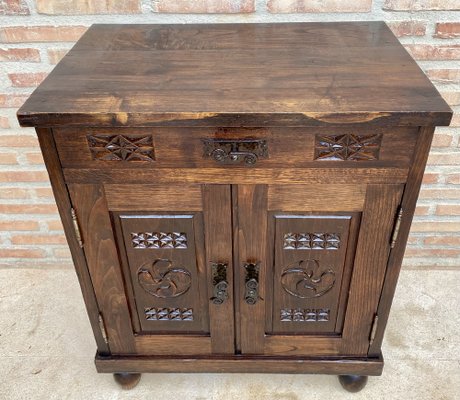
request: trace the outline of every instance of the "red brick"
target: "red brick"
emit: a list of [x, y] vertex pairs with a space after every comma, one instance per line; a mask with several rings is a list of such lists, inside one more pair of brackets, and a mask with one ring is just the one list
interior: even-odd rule
[[17, 134], [19, 135], [0, 135], [0, 147], [10, 148], [11, 147], [38, 147], [38, 140], [35, 136], [29, 135], [23, 135]]
[[460, 215], [460, 205], [438, 205], [436, 208], [436, 214], [439, 215], [457, 216]]
[[46, 222], [49, 231], [63, 231], [63, 226], [61, 220], [57, 219], [58, 220], [51, 220]]
[[0, 231], [34, 231], [39, 230], [39, 225], [37, 221], [0, 221]]
[[460, 232], [460, 222], [442, 221], [415, 221], [412, 223], [411, 230], [413, 232]]
[[199, 0], [187, 1], [165, 0], [154, 1], [154, 11], [164, 13], [251, 13], [255, 11], [255, 5], [254, 0]]
[[452, 135], [449, 134], [435, 133], [432, 144], [433, 147], [449, 147], [452, 143], [452, 139], [453, 139]]
[[415, 215], [428, 215], [429, 213], [429, 206], [417, 206], [415, 210]]
[[57, 214], [57, 209], [56, 205], [52, 204], [0, 204], [0, 213], [11, 214]]
[[30, 193], [26, 189], [14, 187], [15, 188], [1, 187], [0, 192], [0, 198], [3, 199], [21, 199], [30, 198]]
[[420, 194], [420, 198], [423, 199], [460, 199], [460, 190], [456, 189], [427, 189], [426, 187], [422, 187]]
[[30, 95], [24, 94], [0, 94], [0, 108], [17, 108], [21, 107], [26, 100], [29, 96]]
[[14, 245], [20, 245], [24, 244], [31, 245], [29, 244], [42, 245], [65, 244], [66, 240], [64, 235], [52, 235], [48, 234], [46, 235], [24, 234], [19, 235], [12, 235], [11, 242]]
[[0, 28], [0, 42], [12, 43], [35, 42], [74, 42], [78, 40], [88, 28], [84, 26], [12, 26], [8, 27]]
[[45, 251], [41, 249], [37, 249], [19, 248], [15, 249], [11, 248], [5, 249], [0, 248], [0, 258], [43, 258], [47, 255]]
[[426, 22], [413, 20], [414, 21], [392, 21], [387, 23], [389, 27], [397, 37], [410, 36], [424, 36], [426, 33]]
[[140, 0], [126, 0], [122, 1], [118, 0], [74, 0], [70, 1], [66, 0], [36, 0], [37, 11], [39, 14], [60, 15], [98, 14], [122, 14], [141, 13]]
[[460, 2], [457, 0], [385, 0], [383, 7], [384, 10], [407, 11], [435, 10], [460, 10]]
[[64, 247], [62, 248], [57, 248], [53, 250], [53, 255], [57, 258], [61, 259], [62, 258], [71, 258], [71, 254], [69, 249], [68, 247]]
[[423, 177], [423, 184], [433, 184], [438, 182], [439, 178], [439, 174], [431, 173], [425, 173]]
[[48, 230], [53, 231], [63, 231], [64, 227], [63, 229], [62, 223], [60, 219], [54, 219], [50, 221], [46, 221], [46, 225], [48, 226]]
[[460, 59], [460, 45], [456, 44], [448, 45], [443, 45], [417, 44], [409, 44], [404, 46], [416, 60], [456, 60]]
[[432, 80], [438, 82], [453, 83], [460, 82], [460, 69], [430, 69], [426, 71], [427, 76]]
[[0, 128], [6, 129], [4, 128], [9, 128], [10, 126], [8, 118], [4, 116], [0, 116]]
[[416, 257], [455, 257], [460, 256], [460, 249], [438, 249], [440, 248], [428, 249], [407, 248], [405, 251], [405, 256]]
[[0, 0], [0, 15], [29, 15], [30, 11], [25, 0]]
[[446, 181], [449, 185], [450, 184], [460, 185], [460, 173], [456, 173], [458, 174], [450, 174], [446, 176]]
[[17, 62], [40, 62], [40, 54], [37, 49], [29, 48], [11, 48], [7, 49], [0, 49], [0, 61]]
[[69, 50], [70, 49], [48, 49], [47, 51], [50, 64], [56, 64], [66, 55]]
[[432, 245], [451, 246], [456, 246], [460, 247], [460, 236], [429, 236], [424, 239], [424, 244], [427, 245]]
[[35, 152], [31, 153], [25, 153], [26, 158], [28, 163], [36, 165], [37, 164], [44, 164], [44, 162], [42, 154], [39, 152]]
[[324, 12], [371, 12], [372, 0], [343, 0], [339, 1], [335, 0], [324, 0], [320, 1], [312, 0], [300, 0], [296, 1], [288, 0], [269, 0], [267, 6], [270, 13], [291, 13]]
[[449, 23], [451, 22], [447, 23], [437, 23], [436, 25], [435, 34], [434, 36], [438, 38], [452, 38], [459, 37], [460, 35], [460, 24], [459, 22], [455, 22]]
[[460, 105], [460, 92], [446, 92], [442, 91], [444, 92], [440, 92], [442, 96], [447, 103], [452, 106]]
[[0, 171], [0, 182], [47, 182], [49, 179], [47, 173], [43, 171]]
[[18, 164], [17, 159], [17, 157], [15, 153], [0, 153], [0, 165], [13, 165]]
[[36, 188], [35, 191], [37, 197], [44, 198], [54, 198], [53, 195], [52, 189], [50, 188]]
[[39, 85], [46, 77], [49, 74], [45, 72], [39, 72], [35, 73], [13, 73], [7, 74], [11, 82], [13, 87], [34, 87]]

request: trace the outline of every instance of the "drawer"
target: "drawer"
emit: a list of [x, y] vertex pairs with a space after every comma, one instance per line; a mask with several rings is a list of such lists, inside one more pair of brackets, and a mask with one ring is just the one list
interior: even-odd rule
[[410, 164], [418, 131], [418, 127], [395, 127], [387, 128], [365, 127], [297, 128], [172, 128], [61, 128], [53, 130], [61, 162], [64, 168], [108, 169], [127, 168], [231, 168], [239, 167], [250, 168], [349, 168], [364, 167], [368, 168], [383, 167], [407, 168]]

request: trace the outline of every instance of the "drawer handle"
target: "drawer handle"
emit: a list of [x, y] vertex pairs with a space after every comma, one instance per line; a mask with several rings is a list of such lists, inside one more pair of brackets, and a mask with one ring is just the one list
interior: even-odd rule
[[245, 300], [247, 304], [251, 305], [255, 305], [260, 298], [259, 293], [259, 275], [260, 263], [247, 263], [243, 266], [246, 270], [245, 287]]
[[228, 292], [227, 271], [227, 263], [212, 263], [213, 288], [213, 292], [214, 296], [210, 299], [214, 304], [219, 305], [223, 304], [228, 297]]
[[249, 166], [255, 165], [259, 158], [268, 158], [268, 149], [266, 140], [258, 139], [234, 139], [230, 140], [216, 139], [203, 139], [204, 149], [204, 158], [212, 158], [217, 162], [221, 164], [245, 164]]

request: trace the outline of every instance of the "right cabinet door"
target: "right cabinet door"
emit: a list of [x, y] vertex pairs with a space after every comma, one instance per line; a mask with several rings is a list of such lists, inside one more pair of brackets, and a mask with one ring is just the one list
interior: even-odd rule
[[384, 280], [392, 232], [404, 185], [315, 185], [262, 185], [240, 186], [236, 187], [239, 267], [240, 290], [238, 344], [242, 354], [287, 355], [298, 356], [367, 356], [371, 330]]

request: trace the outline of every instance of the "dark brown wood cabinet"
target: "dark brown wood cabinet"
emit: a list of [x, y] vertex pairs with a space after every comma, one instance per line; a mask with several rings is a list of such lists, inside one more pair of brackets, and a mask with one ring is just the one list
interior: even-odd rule
[[17, 113], [21, 124], [36, 128], [98, 346], [96, 365], [99, 372], [114, 372], [116, 380], [128, 388], [138, 382], [141, 372], [277, 372], [338, 374], [344, 387], [354, 392], [364, 386], [367, 375], [380, 375], [384, 363], [380, 348], [435, 125], [448, 125], [452, 112], [383, 22], [340, 23], [184, 25], [93, 25]]

